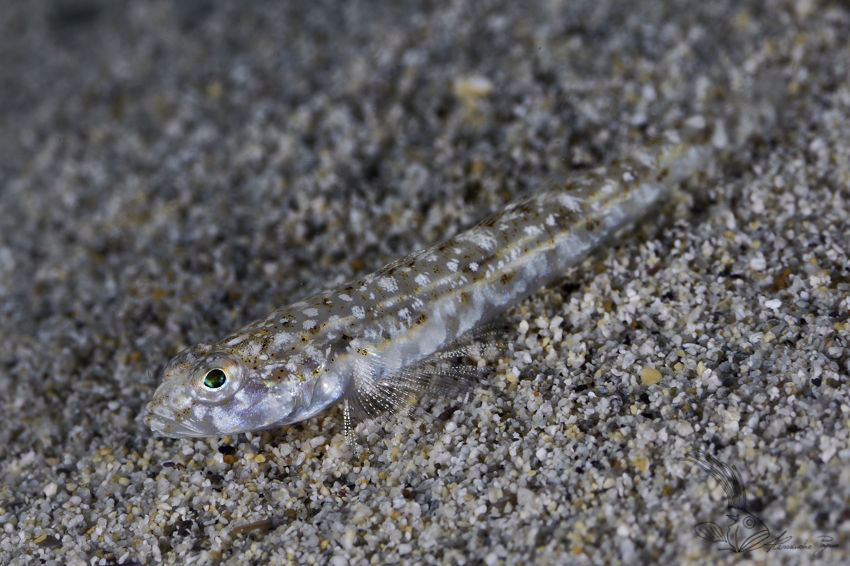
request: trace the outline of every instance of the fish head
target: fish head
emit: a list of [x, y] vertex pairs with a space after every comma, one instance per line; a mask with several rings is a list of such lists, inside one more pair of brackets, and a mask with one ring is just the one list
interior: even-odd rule
[[172, 437], [204, 437], [228, 435], [268, 428], [286, 420], [296, 408], [303, 393], [302, 383], [298, 378], [299, 372], [277, 371], [277, 364], [260, 361], [260, 341], [251, 338], [243, 339], [238, 347], [226, 346], [232, 339], [213, 345], [200, 344], [180, 353], [167, 363], [162, 371], [162, 381], [146, 408], [145, 422], [155, 432]]

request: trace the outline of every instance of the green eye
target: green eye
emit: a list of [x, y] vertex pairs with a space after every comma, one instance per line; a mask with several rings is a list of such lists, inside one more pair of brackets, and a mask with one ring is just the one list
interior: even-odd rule
[[211, 389], [219, 389], [226, 383], [227, 377], [224, 371], [218, 368], [216, 368], [211, 370], [205, 375], [203, 383], [206, 388]]

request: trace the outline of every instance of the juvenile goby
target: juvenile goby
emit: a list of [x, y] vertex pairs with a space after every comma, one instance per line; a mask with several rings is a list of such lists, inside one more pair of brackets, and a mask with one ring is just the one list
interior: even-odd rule
[[161, 383], [149, 404], [145, 422], [156, 432], [173, 437], [203, 437], [255, 431], [302, 421], [319, 413], [343, 400], [348, 430], [350, 408], [359, 408], [368, 415], [395, 408], [427, 386], [432, 374], [415, 370], [419, 365], [457, 343], [458, 339], [564, 273], [596, 249], [649, 214], [668, 198], [677, 185], [714, 155], [710, 145], [670, 145], [570, 178], [564, 183], [514, 203], [453, 238], [393, 262], [373, 274], [277, 310], [213, 344], [200, 344], [182, 352], [165, 366]]

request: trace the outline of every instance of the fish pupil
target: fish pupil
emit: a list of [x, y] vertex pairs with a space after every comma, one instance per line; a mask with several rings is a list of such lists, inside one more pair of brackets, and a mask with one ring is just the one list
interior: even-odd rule
[[225, 372], [218, 368], [210, 370], [205, 376], [203, 384], [209, 389], [217, 389], [221, 387], [225, 384], [227, 378]]

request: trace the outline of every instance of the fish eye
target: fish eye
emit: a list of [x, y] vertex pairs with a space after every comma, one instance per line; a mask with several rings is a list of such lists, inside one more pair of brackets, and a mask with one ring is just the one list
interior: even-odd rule
[[203, 386], [210, 390], [217, 390], [224, 386], [227, 380], [227, 374], [220, 368], [214, 368], [207, 372], [203, 380]]
[[202, 402], [209, 403], [220, 403], [234, 395], [241, 387], [245, 372], [243, 365], [233, 358], [223, 355], [214, 355], [200, 360], [191, 378], [193, 395]]

